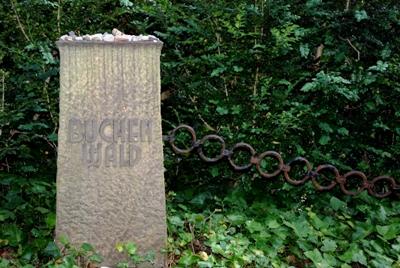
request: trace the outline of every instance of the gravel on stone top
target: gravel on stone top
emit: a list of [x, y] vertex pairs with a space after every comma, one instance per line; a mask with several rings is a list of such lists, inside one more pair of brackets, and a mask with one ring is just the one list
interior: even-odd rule
[[118, 43], [123, 42], [139, 42], [148, 41], [156, 43], [161, 41], [156, 37], [152, 35], [128, 35], [123, 33], [117, 29], [113, 29], [111, 34], [107, 33], [102, 34], [100, 33], [89, 35], [87, 34], [82, 36], [78, 36], [73, 32], [69, 32], [68, 35], [64, 35], [60, 37], [59, 41], [83, 42], [88, 41], [116, 42]]

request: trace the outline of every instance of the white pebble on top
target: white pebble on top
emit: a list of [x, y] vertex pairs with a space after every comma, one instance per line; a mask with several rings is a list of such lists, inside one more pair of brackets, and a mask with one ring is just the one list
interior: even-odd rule
[[105, 33], [103, 34], [99, 33], [90, 35], [86, 34], [82, 36], [78, 36], [73, 32], [69, 32], [69, 34], [68, 35], [64, 35], [60, 37], [60, 41], [77, 41], [82, 42], [89, 41], [93, 41], [116, 42], [129, 42], [148, 41], [159, 42], [160, 40], [156, 37], [153, 35], [129, 35], [125, 34], [117, 29], [113, 28], [111, 35], [110, 33]]

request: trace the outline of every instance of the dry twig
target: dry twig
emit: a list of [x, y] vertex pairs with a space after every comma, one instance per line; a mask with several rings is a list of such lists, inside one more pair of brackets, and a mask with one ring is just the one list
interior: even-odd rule
[[357, 55], [357, 61], [361, 60], [360, 59], [360, 52], [351, 42], [348, 38], [346, 40], [351, 47], [356, 51]]
[[349, 11], [350, 7], [350, 0], [347, 0], [346, 3], [345, 12]]
[[14, 0], [10, 0], [11, 6], [13, 10], [17, 20], [18, 25], [25, 38], [28, 42], [31, 42], [31, 40], [28, 35], [27, 35], [23, 26], [21, 22], [17, 11], [15, 5]]

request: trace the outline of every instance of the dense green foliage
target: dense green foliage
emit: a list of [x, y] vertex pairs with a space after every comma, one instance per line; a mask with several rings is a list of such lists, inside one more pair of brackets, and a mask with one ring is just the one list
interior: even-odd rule
[[[64, 261], [52, 262], [62, 256], [52, 241], [55, 218], [55, 183], [58, 119], [58, 52], [54, 42], [61, 35], [72, 30], [80, 34], [111, 31], [115, 27], [129, 34], [154, 34], [164, 42], [162, 58], [162, 90], [170, 95], [162, 104], [163, 127], [165, 132], [182, 122], [194, 126], [201, 136], [210, 133], [217, 133], [225, 137], [229, 144], [245, 140], [260, 152], [271, 149], [281, 152], [286, 161], [301, 154], [315, 164], [333, 163], [343, 172], [353, 168], [363, 171], [370, 177], [386, 173], [400, 179], [400, 3], [396, 0], [353, 0], [331, 1], [320, 0], [188, 1], [35, 0], [27, 1], [6, 0], [0, 3], [0, 224], [0, 266], [47, 263], [51, 267]], [[382, 201], [365, 194], [355, 198], [346, 197], [338, 190], [325, 194], [316, 193], [311, 186], [293, 187], [284, 183], [281, 177], [267, 181], [252, 171], [245, 174], [233, 172], [225, 162], [207, 166], [194, 156], [178, 157], [166, 145], [165, 158], [169, 216], [169, 261], [181, 267], [189, 266], [262, 267], [274, 266], [359, 267], [400, 267], [400, 203], [398, 195]], [[80, 255], [76, 253], [65, 256], [63, 260]]]

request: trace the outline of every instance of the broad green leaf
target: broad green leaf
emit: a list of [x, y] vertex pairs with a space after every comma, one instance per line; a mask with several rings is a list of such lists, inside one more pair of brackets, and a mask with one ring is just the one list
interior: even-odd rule
[[306, 58], [307, 58], [310, 52], [310, 49], [308, 44], [301, 44], [300, 47], [300, 51], [301, 57]]
[[54, 258], [60, 257], [61, 255], [60, 251], [57, 245], [53, 242], [49, 242], [47, 246], [44, 250], [44, 252], [45, 254]]
[[284, 224], [289, 227], [292, 228], [297, 236], [303, 238], [308, 236], [312, 236], [313, 234], [309, 224], [305, 218], [303, 217], [301, 217], [291, 222], [285, 221], [284, 220]]
[[364, 10], [356, 10], [355, 13], [355, 17], [358, 23], [359, 22], [363, 20], [365, 20], [369, 18], [366, 11]]
[[70, 242], [69, 241], [68, 237], [65, 235], [63, 234], [58, 237], [58, 238], [60, 242], [63, 246], [65, 246], [69, 245]]
[[220, 107], [217, 107], [216, 111], [221, 115], [227, 115], [229, 112], [229, 110], [223, 107], [219, 106]]
[[348, 136], [349, 134], [349, 132], [346, 128], [342, 127], [340, 128], [338, 128], [337, 131], [340, 135], [344, 136]]
[[120, 0], [120, 5], [123, 7], [132, 7], [133, 5], [133, 3], [131, 1], [127, 0]]
[[279, 228], [281, 226], [278, 222], [277, 220], [273, 219], [268, 221], [267, 220], [267, 224], [268, 228], [273, 229]]
[[386, 240], [390, 240], [395, 238], [399, 236], [400, 234], [400, 223], [394, 223], [390, 225], [382, 226], [378, 225], [376, 228], [378, 233]]
[[371, 70], [381, 72], [385, 72], [389, 66], [388, 63], [384, 62], [380, 60], [378, 60], [376, 64], [376, 65], [369, 67], [368, 70]]
[[98, 254], [94, 254], [90, 256], [89, 257], [88, 259], [92, 262], [96, 263], [100, 263], [103, 262], [103, 257]]
[[246, 220], [246, 219], [245, 215], [239, 214], [231, 214], [227, 216], [227, 217], [229, 221], [232, 225], [239, 225], [243, 224]]
[[58, 135], [56, 133], [52, 133], [47, 136], [49, 140], [49, 141], [56, 142], [57, 142], [58, 138]]
[[4, 258], [0, 258], [0, 268], [7, 268], [11, 266], [10, 261]]
[[246, 220], [246, 227], [251, 233], [258, 232], [259, 232], [265, 229], [265, 227], [260, 223], [256, 221], [252, 220], [248, 220], [247, 222]]
[[9, 245], [13, 246], [17, 246], [22, 242], [23, 232], [20, 227], [19, 228], [16, 224], [12, 224], [10, 225], [6, 225], [2, 231], [3, 231], [4, 239], [5, 237], [8, 241]]
[[319, 123], [319, 127], [324, 131], [327, 133], [332, 133], [333, 131], [333, 130], [329, 124], [324, 122], [320, 122], [322, 123]]
[[313, 82], [309, 82], [305, 84], [301, 89], [301, 91], [306, 92], [308, 92], [314, 89], [315, 89], [316, 86], [315, 85]]
[[135, 255], [137, 251], [137, 246], [136, 244], [132, 242], [129, 242], [125, 244], [124, 247], [126, 251], [129, 255]]
[[215, 69], [214, 69], [211, 74], [210, 76], [213, 77], [219, 76], [220, 75], [226, 71], [226, 67], [220, 67]]
[[93, 246], [91, 244], [87, 243], [83, 243], [81, 246], [81, 249], [86, 252], [89, 252], [94, 250]]
[[367, 266], [367, 260], [363, 252], [358, 246], [357, 244], [353, 243], [352, 243], [349, 248], [349, 249], [340, 256], [339, 257], [339, 258], [347, 263], [354, 262], [359, 262], [359, 263]]
[[327, 145], [330, 141], [331, 140], [330, 136], [326, 135], [322, 135], [320, 139], [319, 138], [319, 143], [322, 145]]
[[308, 251], [304, 252], [304, 255], [312, 261], [316, 267], [320, 268], [324, 267], [328, 267], [325, 265], [327, 265], [321, 254], [318, 250], [319, 249], [315, 249], [312, 251]]
[[335, 254], [323, 253], [323, 257], [324, 263], [325, 261], [324, 267], [337, 267], [338, 263], [339, 263], [335, 256], [337, 255]]
[[330, 201], [330, 205], [335, 211], [342, 210], [346, 208], [346, 203], [337, 198], [333, 196], [334, 197], [331, 197]]
[[49, 213], [46, 217], [45, 221], [48, 228], [51, 229], [55, 227], [56, 223], [56, 214], [54, 212], [50, 212], [52, 213]]
[[322, 241], [323, 245], [321, 248], [321, 251], [326, 252], [334, 252], [336, 250], [337, 246], [336, 242], [333, 240], [327, 238]]
[[355, 241], [359, 240], [364, 239], [374, 231], [374, 229], [372, 225], [370, 224], [362, 224], [360, 223], [355, 226], [355, 230], [353, 234], [352, 235], [352, 240]]
[[8, 210], [2, 209], [0, 209], [0, 221], [5, 221], [7, 219], [11, 219], [11, 220], [15, 219], [15, 214], [12, 212]]
[[235, 72], [239, 72], [243, 71], [243, 67], [239, 66], [233, 66], [233, 68]]
[[183, 226], [184, 222], [180, 217], [175, 215], [176, 216], [172, 216], [168, 217], [168, 221], [173, 225], [179, 226]]
[[191, 267], [195, 264], [201, 259], [190, 251], [189, 250], [185, 250], [180, 258], [178, 263], [184, 267]]
[[215, 166], [214, 166], [210, 168], [210, 172], [212, 176], [212, 177], [216, 178], [215, 177], [219, 176], [219, 168]]
[[49, 213], [49, 210], [47, 208], [41, 207], [37, 207], [34, 209], [40, 212], [40, 213], [45, 214]]

